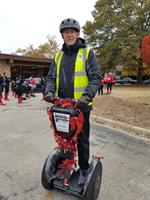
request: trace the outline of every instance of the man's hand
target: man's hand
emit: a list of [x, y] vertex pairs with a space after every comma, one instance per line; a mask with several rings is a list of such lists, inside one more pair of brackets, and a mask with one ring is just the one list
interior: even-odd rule
[[88, 106], [88, 105], [91, 100], [88, 96], [85, 95], [85, 96], [80, 97], [80, 100], [79, 98], [76, 104], [77, 107], [80, 108], [84, 108]]
[[53, 103], [54, 101], [54, 93], [50, 92], [49, 92], [44, 96], [44, 100], [47, 102]]

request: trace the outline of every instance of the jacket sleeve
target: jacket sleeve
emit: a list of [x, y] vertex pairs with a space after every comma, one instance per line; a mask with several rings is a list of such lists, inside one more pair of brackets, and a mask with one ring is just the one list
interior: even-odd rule
[[54, 61], [53, 62], [50, 66], [48, 74], [46, 78], [46, 86], [45, 93], [50, 92], [55, 93], [56, 91], [56, 65]]
[[87, 61], [86, 62], [86, 71], [89, 81], [89, 83], [83, 95], [86, 95], [92, 100], [96, 94], [99, 87], [99, 82], [100, 66], [98, 64], [96, 57], [93, 51], [94, 50], [90, 50], [89, 56]]

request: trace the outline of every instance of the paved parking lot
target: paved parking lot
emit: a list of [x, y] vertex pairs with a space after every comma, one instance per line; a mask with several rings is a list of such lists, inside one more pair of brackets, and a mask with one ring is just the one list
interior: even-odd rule
[[[47, 103], [40, 101], [41, 96], [39, 93], [36, 97], [26, 101], [20, 105], [17, 104], [17, 99], [11, 97], [11, 99], [6, 106], [0, 107], [0, 200], [73, 200], [77, 198], [65, 194], [57, 190], [53, 190], [48, 192], [44, 190], [41, 184], [41, 173], [44, 162], [47, 156], [53, 149], [55, 145], [52, 132], [50, 130], [48, 117], [46, 111]], [[102, 161], [103, 165], [103, 176], [100, 194], [98, 200], [149, 200], [150, 192], [149, 188], [150, 182], [150, 143], [139, 140], [126, 135], [123, 135], [118, 132], [93, 124], [91, 128], [91, 154], [101, 155], [105, 157]]]

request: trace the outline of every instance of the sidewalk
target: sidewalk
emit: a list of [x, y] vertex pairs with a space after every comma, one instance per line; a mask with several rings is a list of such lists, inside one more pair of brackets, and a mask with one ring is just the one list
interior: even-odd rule
[[96, 115], [92, 114], [91, 117], [91, 121], [99, 124], [105, 127], [107, 127], [121, 132], [125, 134], [129, 135], [145, 140], [150, 141], [150, 130], [135, 126], [130, 125], [125, 123], [113, 120], [108, 119], [106, 118], [100, 117]]

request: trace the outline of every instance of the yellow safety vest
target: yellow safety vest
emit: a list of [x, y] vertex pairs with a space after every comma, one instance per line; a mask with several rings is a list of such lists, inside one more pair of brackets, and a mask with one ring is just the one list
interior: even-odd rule
[[[75, 99], [79, 99], [82, 95], [84, 93], [85, 89], [88, 85], [89, 81], [86, 72], [86, 66], [85, 68], [86, 61], [88, 58], [90, 50], [90, 48], [80, 48], [77, 54], [75, 65], [75, 69], [74, 84], [74, 97]], [[60, 67], [62, 58], [64, 53], [65, 52], [61, 51], [55, 54], [55, 62], [57, 66], [57, 70], [56, 85], [56, 94], [54, 95], [58, 96], [59, 80]]]

